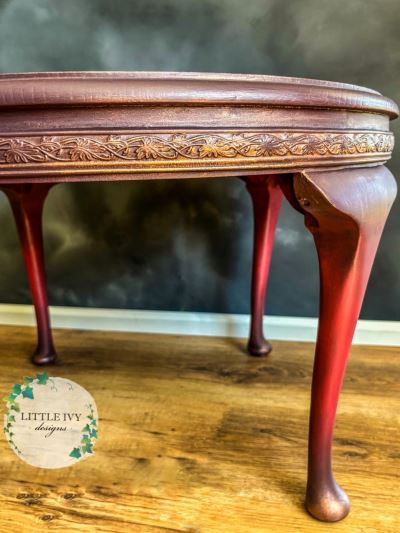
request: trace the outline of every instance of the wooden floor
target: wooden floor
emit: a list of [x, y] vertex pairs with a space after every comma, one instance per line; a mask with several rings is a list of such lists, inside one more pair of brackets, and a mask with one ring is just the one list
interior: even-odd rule
[[[334, 444], [334, 460], [337, 477], [352, 499], [352, 512], [344, 522], [325, 525], [310, 518], [302, 506], [306, 476], [306, 452], [309, 396], [313, 346], [306, 343], [275, 342], [271, 357], [260, 359], [246, 357], [243, 351], [244, 342], [236, 339], [57, 330], [55, 336], [60, 358], [49, 374], [74, 380], [89, 390], [97, 401], [100, 434], [95, 455], [69, 468], [49, 471], [28, 466], [13, 454], [3, 435], [0, 442], [0, 533], [55, 531], [60, 532], [210, 532], [243, 533], [260, 532], [305, 533], [309, 532], [396, 533], [400, 532], [400, 348], [354, 347], [340, 404]], [[0, 391], [2, 398], [13, 385], [35, 370], [27, 360], [34, 343], [33, 329], [1, 326], [1, 365]]]

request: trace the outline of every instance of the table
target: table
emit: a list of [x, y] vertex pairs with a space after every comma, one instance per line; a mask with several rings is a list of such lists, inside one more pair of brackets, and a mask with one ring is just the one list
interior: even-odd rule
[[334, 479], [331, 461], [332, 438], [338, 399], [354, 331], [381, 233], [396, 193], [396, 181], [384, 164], [391, 157], [393, 138], [388, 122], [398, 116], [398, 108], [394, 102], [373, 90], [348, 84], [305, 79], [254, 75], [137, 72], [51, 72], [0, 75], [0, 187], [9, 198], [18, 229], [37, 319], [38, 343], [32, 361], [40, 365], [54, 362], [56, 355], [51, 332], [46, 289], [41, 222], [44, 202], [50, 188], [60, 182], [240, 176], [250, 194], [254, 215], [254, 242], [251, 299], [251, 322], [248, 350], [254, 356], [267, 355], [271, 348], [263, 333], [264, 302], [275, 229], [283, 196], [304, 216], [305, 225], [313, 236], [318, 254], [320, 271], [320, 309], [312, 385], [306, 507], [313, 516], [323, 521], [336, 521], [346, 516], [349, 510], [349, 498]]

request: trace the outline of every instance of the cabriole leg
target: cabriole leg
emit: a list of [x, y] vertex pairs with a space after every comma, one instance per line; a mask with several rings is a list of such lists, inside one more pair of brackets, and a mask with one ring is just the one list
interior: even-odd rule
[[294, 176], [293, 186], [295, 195], [305, 214], [305, 224], [313, 235], [317, 249], [320, 269], [320, 315], [313, 374], [310, 419], [308, 477], [306, 507], [313, 516], [323, 521], [338, 521], [349, 513], [349, 501], [346, 494], [335, 481], [332, 473], [331, 454], [332, 440], [337, 404], [353, 335], [376, 251], [385, 222], [396, 194], [396, 183], [388, 169], [381, 167], [333, 171], [307, 171]]
[[56, 352], [53, 344], [48, 305], [44, 263], [43, 241], [42, 234], [42, 215], [44, 203], [49, 190], [55, 184], [13, 184], [0, 186], [9, 199], [15, 219], [26, 268], [36, 315], [38, 342], [37, 347], [32, 356], [32, 361], [36, 364], [41, 365], [53, 363], [56, 357]]
[[253, 262], [252, 271], [251, 300], [251, 317], [250, 332], [248, 344], [248, 350], [251, 355], [258, 356], [267, 355], [271, 350], [271, 346], [268, 341], [264, 339], [263, 328], [264, 305], [275, 231], [283, 196], [277, 176], [255, 176], [245, 177], [247, 189], [252, 199], [254, 222]]

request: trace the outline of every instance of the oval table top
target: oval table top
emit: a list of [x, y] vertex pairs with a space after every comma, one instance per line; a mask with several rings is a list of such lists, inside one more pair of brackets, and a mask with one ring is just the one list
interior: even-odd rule
[[309, 79], [261, 75], [163, 72], [37, 72], [31, 73], [0, 74], [0, 180], [13, 182], [23, 178], [28, 181], [47, 180], [126, 179], [257, 174], [265, 171], [290, 172], [309, 167], [330, 167], [381, 164], [389, 159], [393, 148], [393, 136], [389, 130], [389, 121], [397, 117], [399, 112], [396, 103], [374, 90], [349, 84]]
[[81, 105], [108, 105], [113, 104], [130, 105], [171, 104], [199, 105], [203, 103], [245, 105], [266, 105], [274, 107], [289, 106], [354, 109], [384, 113], [393, 118], [397, 117], [399, 112], [397, 105], [390, 99], [371, 89], [355, 85], [320, 80], [263, 75], [164, 72], [39, 72], [12, 74], [0, 74], [0, 107], [14, 106]]

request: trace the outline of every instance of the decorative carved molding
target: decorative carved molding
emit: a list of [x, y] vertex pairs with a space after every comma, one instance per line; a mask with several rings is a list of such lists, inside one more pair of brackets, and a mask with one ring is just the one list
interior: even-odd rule
[[389, 153], [393, 150], [394, 138], [391, 132], [277, 132], [212, 133], [170, 133], [166, 134], [154, 133], [132, 135], [99, 135], [77, 136], [72, 135], [54, 136], [6, 137], [0, 138], [0, 164], [52, 163], [63, 162], [93, 162], [194, 160], [247, 158], [254, 159], [282, 158], [334, 156], [348, 156], [360, 154], [369, 154]]

